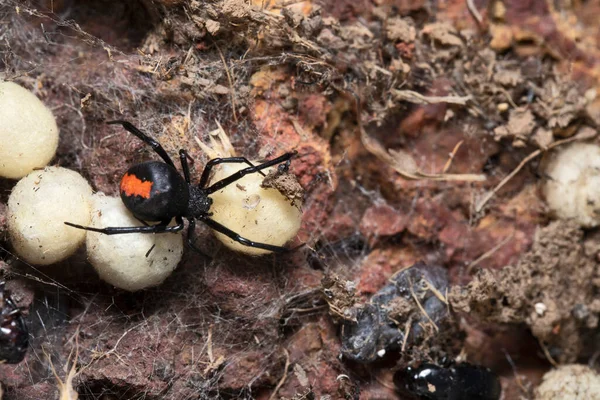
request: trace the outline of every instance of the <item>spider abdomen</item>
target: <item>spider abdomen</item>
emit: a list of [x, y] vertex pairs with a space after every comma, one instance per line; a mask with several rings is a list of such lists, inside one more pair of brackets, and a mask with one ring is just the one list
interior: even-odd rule
[[168, 221], [174, 217], [186, 214], [189, 201], [189, 192], [187, 183], [174, 167], [162, 162], [153, 161], [134, 165], [122, 177], [120, 185], [120, 192], [123, 203], [138, 219], [145, 221]]

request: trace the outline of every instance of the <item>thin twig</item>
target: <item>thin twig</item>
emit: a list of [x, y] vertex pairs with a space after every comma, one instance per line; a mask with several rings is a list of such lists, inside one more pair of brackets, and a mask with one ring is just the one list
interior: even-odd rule
[[518, 108], [517, 104], [514, 101], [511, 96], [506, 89], [502, 88], [500, 88], [500, 91], [504, 94], [507, 99], [507, 100], [513, 108]]
[[269, 398], [269, 400], [273, 400], [276, 396], [279, 389], [281, 388], [285, 381], [287, 377], [288, 371], [287, 373], [290, 364], [290, 360], [288, 351], [284, 348], [284, 353], [286, 357], [286, 360], [282, 378], [280, 380]]
[[412, 321], [413, 317], [414, 316], [410, 315], [405, 325], [404, 336], [403, 342], [402, 344], [401, 351], [403, 354], [405, 350], [412, 325]]
[[510, 235], [505, 238], [499, 243], [491, 249], [486, 252], [479, 257], [470, 264], [467, 268], [467, 273], [470, 273], [474, 267], [480, 263], [482, 261], [488, 258], [492, 255], [512, 239], [515, 233], [511, 233]]
[[509, 181], [530, 161], [538, 156], [542, 153], [542, 149], [538, 149], [530, 154], [526, 158], [522, 160], [520, 164], [508, 175], [491, 191], [476, 205], [475, 210], [476, 212], [480, 212], [490, 199]]
[[442, 171], [443, 174], [447, 173], [447, 172], [451, 166], [454, 158], [456, 154], [464, 142], [464, 140], [460, 140], [455, 146], [449, 156], [449, 158], [446, 163]]
[[538, 339], [539, 344], [542, 349], [545, 356], [550, 363], [551, 365], [552, 363], [553, 367], [557, 368], [559, 365], [552, 357], [549, 352], [546, 346], [542, 341]]
[[191, 57], [194, 49], [194, 47], [192, 44], [189, 48], [183, 61], [182, 64], [183, 65], [185, 66]]
[[423, 281], [429, 290], [441, 301], [445, 304], [448, 304], [447, 298], [436, 288], [428, 281], [425, 279], [423, 279]]
[[224, 67], [228, 79], [229, 87], [230, 85], [231, 104], [234, 121], [237, 123], [238, 121], [236, 109], [235, 94], [235, 88], [233, 80], [229, 70], [229, 67], [220, 48], [216, 42], [217, 41], [213, 41], [218, 52]]
[[417, 305], [420, 310], [427, 318], [433, 326], [435, 328], [436, 332], [439, 332], [439, 328], [431, 318], [423, 307], [415, 294], [413, 290], [413, 285], [411, 280], [409, 278], [409, 284], [410, 292]]
[[481, 26], [483, 22], [483, 18], [477, 9], [475, 5], [473, 0], [466, 0], [466, 4], [469, 11], [480, 27], [482, 27]]
[[432, 104], [443, 103], [459, 105], [466, 105], [467, 102], [472, 99], [472, 95], [462, 96], [426, 96], [414, 91], [408, 90], [399, 90], [395, 89], [397, 90], [392, 90], [392, 94], [395, 98], [397, 100], [405, 101], [416, 104]]

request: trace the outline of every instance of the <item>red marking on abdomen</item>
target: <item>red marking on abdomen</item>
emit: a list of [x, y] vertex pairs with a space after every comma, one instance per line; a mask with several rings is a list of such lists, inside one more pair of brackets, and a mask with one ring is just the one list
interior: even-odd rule
[[136, 176], [132, 174], [125, 174], [122, 179], [120, 184], [120, 188], [121, 192], [128, 196], [140, 196], [144, 198], [150, 198], [150, 194], [153, 182], [149, 181], [142, 181]]

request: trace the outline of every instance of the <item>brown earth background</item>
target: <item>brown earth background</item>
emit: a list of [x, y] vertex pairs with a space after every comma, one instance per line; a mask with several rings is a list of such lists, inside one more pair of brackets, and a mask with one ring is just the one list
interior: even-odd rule
[[[302, 227], [295, 244], [307, 245], [285, 256], [252, 258], [225, 250], [204, 227], [198, 228], [199, 244], [213, 257], [211, 261], [187, 249], [175, 273], [157, 288], [129, 294], [101, 283], [82, 252], [58, 265], [37, 268], [17, 260], [6, 235], [6, 202], [14, 181], [0, 179], [0, 268], [16, 301], [26, 312], [33, 338], [28, 358], [19, 365], [0, 365], [6, 399], [57, 399], [60, 387], [50, 368], [52, 364], [64, 381], [73, 362], [78, 370], [71, 383], [82, 399], [312, 399], [395, 399], [392, 375], [399, 368], [449, 356], [490, 367], [501, 376], [505, 399], [532, 398], [532, 391], [552, 365], [577, 361], [594, 364], [600, 350], [598, 342], [600, 234], [551, 217], [540, 194], [544, 159], [567, 142], [583, 140], [597, 143], [596, 126], [600, 119], [600, 101], [595, 97], [600, 83], [600, 1], [539, 0], [463, 1], [354, 0], [281, 2], [264, 0], [0, 1], [0, 69], [5, 77], [33, 91], [55, 113], [62, 137], [53, 164], [77, 170], [90, 181], [94, 190], [116, 195], [120, 177], [128, 166], [155, 156], [141, 143], [104, 120], [127, 119], [159, 140], [173, 157], [184, 147], [193, 159], [192, 172], [197, 178], [207, 160], [194, 138], [204, 141], [220, 122], [239, 154], [252, 158], [270, 158], [294, 149], [300, 152], [291, 169], [306, 192]], [[444, 295], [453, 309], [453, 320], [462, 334], [453, 335], [441, 352], [435, 329], [419, 344], [367, 366], [340, 358], [340, 327], [345, 309], [365, 302], [394, 275], [419, 261], [447, 268], [453, 288]], [[535, 314], [533, 305], [542, 302], [548, 307], [544, 315]]]

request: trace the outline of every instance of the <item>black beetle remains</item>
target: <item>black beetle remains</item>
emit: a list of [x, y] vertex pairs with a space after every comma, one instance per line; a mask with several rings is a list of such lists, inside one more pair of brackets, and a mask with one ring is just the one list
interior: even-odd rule
[[467, 363], [453, 364], [446, 367], [425, 363], [416, 368], [408, 368], [397, 371], [394, 377], [394, 382], [400, 393], [417, 399], [438, 400], [499, 400], [501, 393], [500, 382], [495, 374], [487, 368]]
[[11, 298], [9, 291], [5, 289], [5, 283], [0, 281], [0, 363], [4, 363], [15, 364], [20, 362], [24, 359], [28, 346], [28, 341], [29, 337], [28, 330], [23, 317], [19, 309]]

